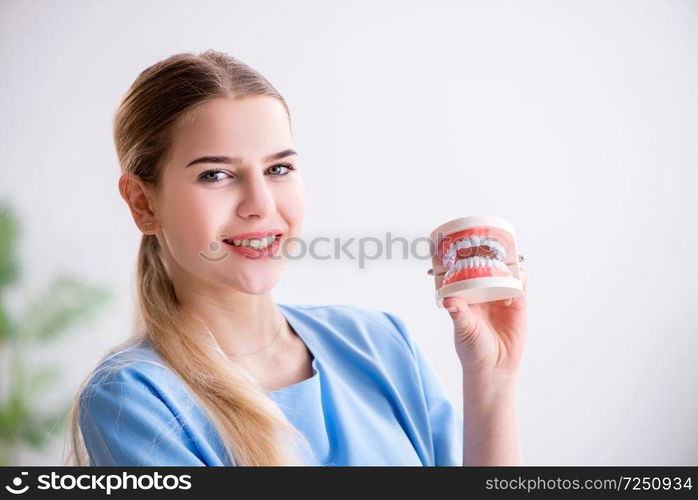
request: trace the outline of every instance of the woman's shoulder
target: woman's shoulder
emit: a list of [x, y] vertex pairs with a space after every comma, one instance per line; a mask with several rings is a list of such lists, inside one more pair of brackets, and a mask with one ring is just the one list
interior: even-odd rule
[[393, 330], [398, 326], [403, 326], [395, 324], [395, 319], [399, 319], [396, 315], [385, 310], [349, 304], [341, 304], [277, 304], [281, 307], [291, 311], [298, 317], [312, 321], [323, 322], [330, 324], [349, 324], [361, 327], [371, 326], [383, 329]]
[[337, 338], [355, 345], [359, 345], [369, 348], [378, 348], [382, 351], [390, 348], [411, 351], [413, 340], [404, 322], [396, 313], [381, 309], [349, 304], [278, 304], [309, 328], [315, 332], [322, 332], [329, 337]]
[[164, 362], [149, 342], [143, 341], [113, 349], [99, 360], [89, 376], [79, 396], [79, 425], [93, 465], [195, 465], [210, 464], [219, 465], [224, 462], [225, 451], [203, 410], [185, 384]]
[[163, 397], [165, 393], [174, 389], [180, 385], [179, 377], [167, 366], [149, 341], [144, 339], [130, 341], [112, 349], [99, 359], [89, 374], [80, 398], [85, 399], [96, 392], [107, 387], [120, 386], [123, 394], [131, 388], [147, 388], [152, 395]]

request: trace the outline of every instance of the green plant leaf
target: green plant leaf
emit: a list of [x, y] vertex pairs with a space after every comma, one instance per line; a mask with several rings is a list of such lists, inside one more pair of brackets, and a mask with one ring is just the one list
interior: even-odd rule
[[0, 347], [10, 340], [16, 338], [16, 324], [14, 320], [9, 316], [5, 307], [4, 303], [0, 299]]
[[57, 277], [52, 281], [44, 292], [30, 301], [22, 320], [18, 325], [17, 337], [22, 341], [36, 340], [43, 341], [51, 340], [68, 331], [72, 327], [92, 317], [95, 311], [106, 302], [111, 296], [110, 292], [103, 287], [88, 285], [73, 276], [62, 275]]
[[31, 394], [36, 394], [55, 384], [60, 378], [60, 372], [56, 366], [43, 366], [38, 368], [29, 375], [28, 387]]
[[18, 228], [19, 226], [18, 219], [13, 210], [4, 202], [0, 207], [0, 288], [3, 288], [16, 281], [19, 275], [19, 268], [15, 254], [17, 237], [19, 232]]
[[0, 406], [0, 442], [11, 442], [16, 439], [19, 434], [22, 426], [22, 422], [26, 421], [31, 415], [31, 411], [27, 404], [26, 399], [21, 396], [21, 394], [15, 391], [10, 393], [9, 397]]
[[0, 447], [4, 447], [19, 440], [29, 443], [33, 447], [38, 448], [66, 429], [69, 410], [69, 405], [63, 404], [59, 406], [58, 410], [47, 410], [39, 411], [33, 406], [29, 404], [30, 397], [23, 393], [14, 392], [0, 407]]
[[68, 413], [65, 408], [44, 415], [40, 415], [35, 411], [31, 412], [21, 424], [19, 431], [19, 435], [31, 446], [36, 449], [43, 449], [45, 445], [66, 428]]
[[66, 333], [77, 324], [92, 318], [96, 311], [107, 302], [112, 295], [106, 288], [90, 285], [72, 276], [63, 274], [54, 278], [44, 290], [26, 300], [21, 317], [10, 315], [4, 302], [4, 289], [16, 282], [21, 272], [16, 256], [16, 249], [19, 226], [18, 218], [6, 203], [0, 203], [0, 351], [7, 355], [9, 380], [0, 396], [0, 465], [8, 464], [22, 445], [29, 445], [35, 448], [42, 448], [65, 430], [68, 422], [69, 406], [62, 405], [57, 409], [36, 408], [33, 403], [55, 383], [60, 383], [60, 372], [53, 366], [34, 367], [26, 359], [23, 353], [38, 344], [42, 345]]

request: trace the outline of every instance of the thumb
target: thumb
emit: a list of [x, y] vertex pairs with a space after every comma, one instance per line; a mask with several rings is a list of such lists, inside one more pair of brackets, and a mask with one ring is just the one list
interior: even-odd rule
[[443, 300], [444, 308], [449, 312], [454, 324], [454, 332], [459, 339], [466, 340], [471, 338], [475, 335], [477, 328], [477, 318], [465, 300], [459, 297], [448, 297]]

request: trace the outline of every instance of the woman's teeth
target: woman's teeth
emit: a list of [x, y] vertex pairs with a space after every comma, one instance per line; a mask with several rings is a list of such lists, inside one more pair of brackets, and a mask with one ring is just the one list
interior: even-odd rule
[[273, 234], [265, 238], [254, 238], [242, 240], [232, 240], [232, 245], [240, 247], [247, 247], [259, 249], [260, 248], [265, 248], [272, 244], [276, 238]]

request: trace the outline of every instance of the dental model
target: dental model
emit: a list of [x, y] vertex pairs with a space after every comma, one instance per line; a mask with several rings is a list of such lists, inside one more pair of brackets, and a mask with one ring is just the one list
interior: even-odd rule
[[511, 224], [504, 220], [493, 216], [470, 216], [449, 221], [436, 228], [430, 235], [436, 254], [437, 261], [443, 264], [445, 271], [441, 285], [436, 292], [436, 302], [438, 307], [443, 307], [443, 299], [450, 296], [462, 297], [470, 304], [506, 299], [523, 295], [514, 230]]

